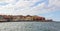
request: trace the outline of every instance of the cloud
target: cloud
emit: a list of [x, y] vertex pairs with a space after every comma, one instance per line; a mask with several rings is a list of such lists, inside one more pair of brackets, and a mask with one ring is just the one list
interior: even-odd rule
[[[59, 10], [60, 10], [60, 0], [5, 0], [7, 1], [3, 0], [0, 0], [0, 1], [5, 2], [10, 4], [4, 6], [0, 6], [0, 11], [1, 9], [0, 13], [2, 14], [13, 15], [37, 15], [47, 13], [53, 12]], [[2, 3], [1, 2], [1, 4], [2, 4]]]

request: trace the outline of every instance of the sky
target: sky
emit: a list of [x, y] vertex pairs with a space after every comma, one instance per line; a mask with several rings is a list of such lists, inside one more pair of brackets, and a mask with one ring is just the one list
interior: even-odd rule
[[0, 14], [5, 15], [36, 15], [45, 17], [47, 19], [48, 18], [49, 19], [53, 19], [55, 21], [60, 21], [60, 0], [0, 0]]

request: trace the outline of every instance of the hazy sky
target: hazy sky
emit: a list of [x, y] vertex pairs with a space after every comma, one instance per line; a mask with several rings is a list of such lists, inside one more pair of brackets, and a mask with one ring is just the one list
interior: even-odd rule
[[59, 15], [60, 11], [60, 0], [0, 0], [0, 14], [4, 15], [2, 14], [9, 15], [37, 15], [42, 16], [47, 18], [52, 19], [56, 21], [60, 21], [60, 13]]

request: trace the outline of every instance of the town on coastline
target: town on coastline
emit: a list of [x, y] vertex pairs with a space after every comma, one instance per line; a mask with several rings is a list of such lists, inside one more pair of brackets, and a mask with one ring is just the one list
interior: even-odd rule
[[0, 15], [0, 22], [35, 22], [33, 21], [38, 22], [52, 22], [54, 20], [51, 19], [47, 19], [46, 21], [45, 17], [38, 16], [34, 15], [36, 16], [26, 15], [28, 16], [19, 15], [15, 16], [11, 15]]

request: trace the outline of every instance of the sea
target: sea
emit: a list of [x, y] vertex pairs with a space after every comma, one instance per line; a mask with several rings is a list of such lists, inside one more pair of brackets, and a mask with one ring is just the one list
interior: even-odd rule
[[0, 31], [60, 31], [60, 22], [0, 22]]

